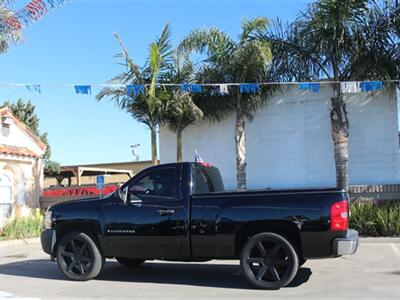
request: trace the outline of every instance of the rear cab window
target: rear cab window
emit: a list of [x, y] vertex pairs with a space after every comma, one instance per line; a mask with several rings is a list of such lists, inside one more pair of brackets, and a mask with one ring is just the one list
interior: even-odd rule
[[224, 192], [224, 187], [223, 183], [222, 178], [218, 169], [214, 167], [203, 166], [195, 164], [193, 168], [193, 194], [200, 194], [218, 192]]

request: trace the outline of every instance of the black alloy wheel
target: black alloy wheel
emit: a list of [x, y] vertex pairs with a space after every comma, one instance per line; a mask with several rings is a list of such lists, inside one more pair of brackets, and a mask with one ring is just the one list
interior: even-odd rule
[[254, 287], [262, 289], [278, 289], [289, 284], [297, 274], [299, 266], [299, 260], [296, 251], [289, 241], [277, 234], [273, 233], [261, 233], [251, 237], [245, 245], [243, 249], [240, 262], [242, 273], [248, 282]]
[[100, 272], [104, 264], [105, 260], [98, 248], [96, 244], [90, 236], [82, 232], [75, 232], [69, 234], [62, 238], [57, 248], [57, 260], [60, 270], [70, 279], [80, 281], [88, 280], [97, 276]]

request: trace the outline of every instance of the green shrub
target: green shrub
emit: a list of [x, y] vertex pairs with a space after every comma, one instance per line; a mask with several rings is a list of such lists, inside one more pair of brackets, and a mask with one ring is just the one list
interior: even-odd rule
[[25, 217], [18, 216], [13, 218], [8, 221], [2, 231], [2, 235], [7, 239], [19, 239], [35, 237], [39, 236], [41, 231], [42, 227], [43, 218], [39, 211], [36, 211], [36, 213], [31, 213]]
[[394, 201], [379, 202], [365, 201], [357, 201], [350, 204], [351, 213], [350, 222], [350, 227], [356, 229], [360, 235], [369, 236], [400, 236], [400, 202]]

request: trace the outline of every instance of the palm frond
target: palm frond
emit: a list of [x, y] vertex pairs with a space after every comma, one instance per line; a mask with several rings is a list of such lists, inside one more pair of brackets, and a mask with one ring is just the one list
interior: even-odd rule
[[[1, 22], [0, 23], [0, 54], [5, 52], [9, 47], [11, 43], [14, 43], [20, 40], [22, 35], [22, 28], [18, 29], [10, 27]], [[7, 5], [10, 1], [6, 1], [2, 0], [1, 2], [0, 0], [0, 20], [4, 20], [8, 18], [14, 14], [14, 13]]]
[[129, 104], [132, 100], [132, 98], [126, 95], [126, 88], [122, 87], [105, 87], [96, 95], [96, 99], [97, 101], [101, 101], [105, 98], [109, 98], [109, 100], [115, 103], [115, 105], [121, 109], [126, 109], [129, 105]]
[[207, 61], [214, 63], [218, 63], [223, 64], [228, 63], [231, 58], [236, 46], [235, 42], [224, 32], [214, 27], [209, 28], [194, 29], [187, 37], [182, 40], [178, 48], [179, 50], [183, 50], [189, 52], [195, 51], [201, 54], [207, 54]]
[[164, 115], [162, 119], [162, 123], [168, 125], [170, 129], [176, 132], [184, 130], [188, 126], [192, 124], [201, 120], [204, 116], [203, 112], [196, 104], [193, 100], [189, 93], [178, 91], [173, 91], [172, 97], [166, 103], [165, 111]]
[[137, 82], [142, 83], [143, 83], [142, 72], [141, 74], [140, 67], [136, 64], [135, 64], [131, 57], [130, 57], [126, 48], [124, 45], [122, 40], [118, 34], [119, 33], [114, 33], [114, 35], [121, 48], [121, 51], [120, 56], [124, 58], [125, 61], [128, 68], [128, 72], [130, 73], [129, 77], [134, 78], [135, 78]]
[[280, 20], [273, 22], [272, 28], [264, 37], [272, 49], [273, 59], [270, 72], [277, 80], [318, 80], [322, 79], [341, 80], [365, 80], [397, 78], [399, 72], [398, 65], [398, 50], [399, 38], [396, 42], [396, 31], [390, 23], [395, 18], [392, 12], [391, 0], [385, 1], [384, 8], [367, 0], [320, 0], [308, 6], [307, 10], [299, 15], [295, 22], [284, 26]]
[[266, 30], [267, 30], [269, 25], [269, 21], [267, 18], [263, 17], [258, 17], [250, 20], [244, 19], [242, 23], [242, 32], [240, 36], [240, 40], [242, 44], [243, 43], [258, 36], [265, 34]]
[[143, 69], [143, 73], [150, 77], [153, 77], [154, 72], [152, 71], [152, 67], [151, 63], [152, 59], [151, 54], [157, 48], [158, 69], [157, 72], [157, 79], [164, 77], [168, 69], [168, 67], [171, 62], [171, 56], [173, 51], [172, 48], [171, 37], [170, 39], [171, 33], [169, 23], [167, 23], [164, 28], [160, 36], [156, 38], [154, 42], [150, 44], [149, 49], [150, 54], [148, 59]]
[[[269, 41], [259, 37], [264, 35], [269, 25], [269, 21], [265, 18], [257, 18], [250, 20], [244, 20], [242, 26], [242, 31], [237, 42], [232, 39], [224, 32], [213, 27], [193, 30], [181, 43], [178, 48], [189, 52], [194, 51], [207, 56], [196, 72], [196, 81], [208, 83], [253, 82], [259, 82], [268, 80], [268, 71], [271, 67], [270, 65], [272, 57]], [[236, 103], [238, 91], [238, 87], [230, 87], [231, 91], [231, 95], [218, 95], [213, 88], [206, 88], [201, 97], [194, 95], [194, 101], [205, 113], [206, 118], [211, 120], [218, 121], [230, 114], [237, 109]], [[254, 96], [243, 95], [241, 99], [246, 116], [251, 120], [251, 113], [269, 98], [261, 95], [252, 95]]]
[[171, 38], [171, 32], [170, 25], [168, 22], [163, 29], [162, 33], [161, 33], [160, 37], [156, 38], [155, 42], [158, 47], [160, 54], [161, 60], [164, 65], [160, 67], [162, 68], [169, 63], [169, 60], [171, 55], [173, 51], [172, 49]]

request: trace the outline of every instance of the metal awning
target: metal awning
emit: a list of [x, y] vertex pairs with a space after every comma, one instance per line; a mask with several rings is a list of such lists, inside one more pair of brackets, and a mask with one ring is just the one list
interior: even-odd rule
[[65, 167], [60, 167], [60, 173], [56, 175], [48, 177], [53, 177], [57, 178], [57, 180], [61, 181], [65, 178], [69, 178], [76, 177], [77, 181], [77, 185], [80, 186], [81, 184], [81, 176], [85, 176], [110, 175], [120, 174], [129, 176], [130, 178], [134, 175], [132, 170], [101, 168], [90, 167], [78, 166], [75, 167], [67, 166]]

